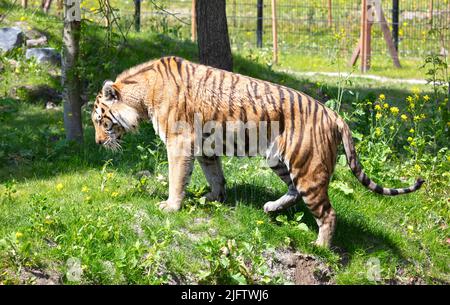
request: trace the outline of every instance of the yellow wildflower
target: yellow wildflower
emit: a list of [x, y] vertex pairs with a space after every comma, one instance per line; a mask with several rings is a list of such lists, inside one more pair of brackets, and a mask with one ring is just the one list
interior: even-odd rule
[[414, 116], [413, 119], [416, 123], [417, 122], [421, 120], [420, 116]]
[[412, 127], [409, 131], [410, 133], [414, 133], [415, 131]]
[[390, 110], [393, 115], [397, 115], [399, 112], [399, 108], [397, 107], [391, 107]]
[[113, 173], [108, 173], [107, 176], [108, 179], [111, 179], [113, 177]]
[[407, 115], [403, 114], [402, 113], [401, 118], [404, 122], [405, 121], [408, 119]]
[[411, 96], [409, 96], [406, 98], [407, 102], [412, 103], [413, 101], [413, 97]]
[[413, 138], [412, 137], [408, 137], [407, 140], [408, 142], [412, 142], [413, 140]]
[[61, 191], [63, 188], [64, 187], [62, 183], [58, 183], [56, 186], [56, 190], [59, 191]]
[[381, 134], [381, 128], [377, 127], [375, 130], [375, 132], [376, 136], [380, 136]]
[[89, 192], [89, 188], [87, 186], [83, 186], [81, 191], [84, 193], [85, 193]]
[[89, 10], [92, 12], [96, 11], [96, 8], [95, 7], [91, 7]]
[[381, 106], [377, 104], [378, 105], [375, 105], [374, 109], [378, 111], [381, 110]]
[[414, 103], [410, 103], [409, 107], [411, 108], [409, 109], [414, 109], [415, 108], [415, 104]]
[[18, 239], [22, 237], [23, 235], [24, 234], [20, 232], [16, 232], [15, 235], [16, 239]]
[[426, 116], [423, 112], [421, 115], [420, 113], [420, 118], [423, 119], [427, 118], [426, 117]]
[[416, 164], [415, 163], [414, 168], [418, 173], [419, 171], [420, 173], [421, 169], [420, 165]]
[[395, 127], [394, 126], [390, 126], [390, 130], [393, 131], [395, 130]]
[[21, 16], [20, 19], [20, 21], [25, 21], [26, 19], [26, 17], [25, 16]]
[[265, 222], [261, 220], [257, 220], [256, 223], [258, 225], [260, 225], [264, 223]]
[[383, 106], [386, 110], [387, 109], [389, 108], [389, 104], [388, 103], [384, 103]]
[[424, 102], [428, 102], [430, 99], [431, 98], [427, 95], [424, 95], [426, 96], [423, 96], [423, 99], [426, 101]]
[[53, 223], [54, 222], [48, 214], [45, 218], [44, 223], [49, 225]]
[[416, 147], [416, 142], [414, 141], [409, 144], [414, 147], [415, 145]]
[[412, 93], [416, 95], [418, 95], [420, 93], [420, 89], [416, 87], [412, 88]]
[[376, 114], [376, 119], [379, 120], [382, 116], [382, 114], [378, 112]]
[[111, 195], [111, 197], [115, 198], [116, 197], [120, 194], [117, 192], [112, 192]]
[[385, 100], [385, 95], [384, 94], [380, 94], [379, 97], [380, 100]]

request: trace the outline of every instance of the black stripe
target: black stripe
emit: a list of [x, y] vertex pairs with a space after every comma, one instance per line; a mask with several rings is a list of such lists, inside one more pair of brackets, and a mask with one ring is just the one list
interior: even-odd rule
[[391, 189], [389, 190], [391, 195], [398, 195], [399, 193], [397, 189]]
[[383, 194], [384, 192], [383, 193], [383, 188], [378, 185], [376, 185], [374, 191], [375, 192], [379, 194]]
[[295, 119], [294, 102], [294, 95], [292, 91], [293, 90], [288, 90], [289, 95], [290, 99], [290, 106], [291, 126], [290, 143], [292, 143], [294, 133], [295, 125]]

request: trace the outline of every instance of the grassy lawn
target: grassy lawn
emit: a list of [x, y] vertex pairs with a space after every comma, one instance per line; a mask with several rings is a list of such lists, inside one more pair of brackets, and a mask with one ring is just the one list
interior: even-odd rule
[[[126, 135], [123, 152], [115, 154], [98, 147], [94, 142], [94, 132], [89, 118], [90, 106], [84, 107], [84, 145], [79, 147], [64, 140], [62, 105], [54, 109], [44, 109], [45, 100], [34, 98], [29, 89], [20, 87], [45, 85], [60, 91], [58, 71], [52, 71], [24, 59], [24, 50], [18, 50], [11, 54], [1, 55], [2, 69], [0, 79], [0, 284], [48, 282], [75, 284], [137, 283], [141, 284], [180, 283], [294, 283], [293, 267], [285, 264], [279, 258], [287, 253], [309, 255], [326, 269], [327, 279], [323, 282], [343, 284], [418, 283], [449, 284], [449, 197], [448, 190], [450, 162], [440, 164], [445, 170], [438, 176], [433, 174], [434, 165], [422, 165], [427, 183], [419, 192], [399, 197], [383, 197], [372, 193], [359, 184], [346, 165], [338, 163], [329, 194], [339, 216], [333, 248], [329, 250], [312, 246], [318, 234], [315, 221], [302, 203], [277, 215], [266, 215], [262, 209], [263, 203], [277, 198], [286, 192], [286, 187], [264, 164], [261, 158], [224, 158], [223, 163], [229, 197], [225, 203], [207, 203], [200, 197], [207, 192], [205, 179], [197, 163], [195, 168], [184, 207], [179, 213], [165, 214], [157, 208], [156, 203], [166, 199], [168, 192], [168, 168], [164, 146], [156, 137], [149, 123], [141, 126], [139, 135]], [[85, 89], [90, 102], [105, 79], [112, 79], [121, 71], [138, 63], [164, 55], [177, 55], [197, 62], [197, 47], [190, 42], [150, 32], [128, 34], [126, 47], [105, 47], [101, 29], [91, 24], [83, 27], [82, 62]], [[324, 101], [336, 98], [340, 79], [327, 77], [299, 78], [275, 71], [253, 54], [243, 51], [234, 53], [234, 71], [296, 88]], [[356, 79], [346, 83], [342, 109], [350, 111], [355, 100], [375, 99], [383, 93], [390, 105], [406, 109], [406, 99], [411, 93], [412, 87], [405, 84], [392, 84]], [[5, 24], [12, 24], [25, 15], [27, 25], [48, 33], [51, 46], [60, 48], [61, 25], [58, 19], [15, 9], [6, 16]], [[299, 59], [284, 57], [281, 66], [300, 71], [314, 71], [309, 58]], [[391, 152], [385, 163], [393, 168], [409, 161], [410, 156], [400, 149]], [[403, 182], [377, 174], [378, 181], [391, 187], [405, 185], [415, 179], [415, 172], [408, 172]], [[431, 94], [430, 87], [419, 86], [420, 92]], [[374, 276], [373, 264], [379, 265], [379, 276]], [[400, 73], [394, 76], [410, 78], [414, 76]], [[363, 133], [363, 128], [356, 124], [354, 130]], [[352, 192], [338, 186], [343, 184]], [[369, 169], [372, 163], [363, 162]]]

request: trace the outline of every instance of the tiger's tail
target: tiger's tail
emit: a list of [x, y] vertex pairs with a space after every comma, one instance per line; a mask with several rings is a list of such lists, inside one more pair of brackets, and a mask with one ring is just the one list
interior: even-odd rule
[[377, 184], [373, 181], [366, 175], [362, 169], [357, 157], [350, 129], [346, 123], [341, 119], [339, 118], [338, 126], [342, 139], [347, 160], [348, 163], [353, 173], [360, 182], [367, 188], [374, 192], [379, 194], [393, 196], [413, 192], [421, 188], [422, 184], [426, 181], [420, 178], [418, 178], [415, 184], [409, 187], [405, 188], [386, 188], [381, 186]]

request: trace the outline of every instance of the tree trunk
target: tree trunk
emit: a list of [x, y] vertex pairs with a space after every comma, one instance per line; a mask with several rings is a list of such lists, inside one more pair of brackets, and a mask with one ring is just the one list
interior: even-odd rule
[[[81, 108], [82, 104], [81, 95], [81, 83], [77, 72], [79, 52], [80, 28], [81, 22], [77, 20], [68, 19], [65, 13], [63, 35], [62, 69], [62, 82], [63, 92], [64, 114], [64, 123], [67, 140], [73, 140], [82, 143], [83, 139], [83, 133], [81, 115]], [[72, 6], [68, 6], [65, 1], [65, 12]]]
[[136, 32], [140, 32], [141, 18], [141, 0], [134, 0], [135, 7], [134, 20], [135, 26], [135, 30]]
[[44, 13], [48, 14], [49, 10], [51, 6], [52, 0], [43, 0], [42, 3], [42, 5], [41, 5], [44, 12]]
[[28, 4], [28, 0], [22, 0], [21, 3], [23, 8], [27, 8]]
[[197, 35], [200, 63], [222, 69], [232, 71], [233, 64], [227, 24], [225, 0], [196, 0], [196, 7]]

